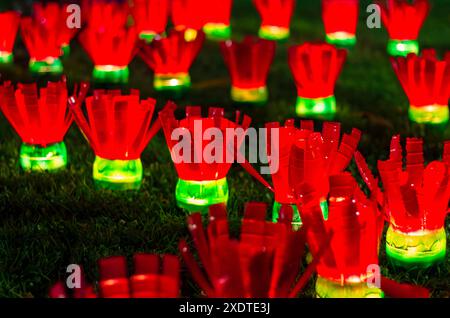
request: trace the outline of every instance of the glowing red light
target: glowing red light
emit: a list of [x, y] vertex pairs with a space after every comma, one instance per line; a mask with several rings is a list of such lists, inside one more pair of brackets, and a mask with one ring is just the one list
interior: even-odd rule
[[265, 87], [270, 67], [273, 61], [276, 46], [275, 42], [266, 40], [249, 37], [246, 37], [242, 42], [230, 41], [222, 42], [221, 45], [222, 54], [229, 71], [231, 78], [232, 86], [237, 88], [246, 89], [253, 89]]
[[20, 13], [13, 11], [9, 11], [5, 12], [1, 12], [0, 15], [0, 59], [2, 54], [4, 55], [12, 53], [20, 21]]
[[223, 205], [211, 206], [208, 229], [203, 228], [201, 214], [194, 214], [188, 217], [188, 225], [200, 260], [205, 271], [202, 271], [192, 255], [186, 242], [181, 240], [179, 247], [188, 269], [195, 280], [208, 297], [241, 298], [296, 297], [314, 270], [315, 264], [311, 265], [296, 284], [296, 278], [299, 274], [304, 245], [304, 236], [302, 231], [292, 231], [290, 222], [282, 223], [273, 223], [265, 221], [267, 205], [260, 203], [247, 203], [242, 223], [240, 240], [231, 238], [228, 229], [228, 224], [226, 211]]
[[295, 5], [295, 0], [253, 0], [254, 4], [258, 11], [262, 20], [261, 27], [276, 27], [285, 29], [289, 29], [291, 20], [293, 13]]
[[188, 29], [198, 30], [202, 29], [206, 22], [206, 18], [203, 14], [206, 7], [204, 1], [198, 0], [172, 0], [171, 11], [171, 18], [174, 25], [177, 30], [181, 30]]
[[138, 32], [136, 27], [127, 27], [127, 21], [130, 13], [130, 9], [127, 5], [114, 2], [108, 2], [94, 1], [88, 5], [88, 21], [87, 26], [81, 33], [79, 38], [81, 43], [96, 67], [100, 67], [107, 70], [112, 70], [113, 67], [125, 68], [132, 60], [136, 52], [137, 38]]
[[169, 10], [169, 0], [134, 0], [131, 8], [133, 17], [137, 28], [140, 34], [152, 34], [154, 35], [163, 33], [165, 31], [168, 20]]
[[420, 30], [430, 10], [430, 5], [428, 0], [413, 0], [412, 2], [403, 0], [387, 0], [386, 5], [380, 1], [378, 1], [381, 11], [382, 20], [388, 32], [391, 39], [398, 40], [415, 40], [418, 38]]
[[[159, 117], [174, 164], [180, 179], [192, 181], [206, 181], [217, 180], [225, 178], [232, 164], [226, 155], [231, 146], [235, 150], [235, 140], [225, 140], [226, 132], [227, 128], [231, 129], [242, 128], [246, 130], [250, 124], [250, 117], [244, 116], [240, 124], [240, 113], [236, 113], [236, 123], [224, 117], [224, 110], [221, 108], [209, 108], [208, 117], [202, 117], [201, 108], [192, 106], [186, 107], [186, 118], [178, 121], [175, 117], [174, 112], [176, 108], [176, 104], [168, 104], [164, 110], [159, 113]], [[214, 154], [215, 160], [210, 156], [214, 155], [204, 149], [212, 142], [204, 137], [205, 131], [214, 128], [218, 128], [224, 137], [223, 144], [223, 150], [221, 154]], [[191, 147], [190, 154], [181, 153], [180, 149], [174, 147], [178, 144], [181, 139], [190, 143]], [[183, 136], [179, 136], [180, 140], [173, 140], [172, 134], [175, 129], [179, 129], [179, 132], [183, 132]], [[239, 144], [243, 140], [237, 140]]]
[[205, 38], [204, 34], [200, 32], [197, 33], [194, 39], [187, 39], [187, 31], [179, 31], [171, 30], [167, 37], [157, 38], [149, 45], [145, 45], [141, 46], [140, 56], [146, 63], [157, 75], [187, 74], [192, 64], [199, 53]]
[[[12, 84], [7, 82], [0, 86], [0, 107], [5, 116], [18, 134], [24, 143], [45, 147], [51, 144], [63, 141], [65, 135], [72, 122], [72, 116], [68, 108], [68, 93], [65, 80], [60, 82], [48, 83], [47, 87], [38, 89], [37, 84], [18, 84], [16, 91]], [[81, 103], [85, 95], [83, 88], [80, 93], [71, 97], [76, 102]]]
[[325, 27], [325, 31], [327, 35], [334, 35], [339, 36], [339, 34], [350, 36], [355, 36], [358, 21], [359, 5], [359, 0], [322, 0], [322, 17]]
[[72, 111], [77, 124], [89, 142], [96, 155], [102, 158], [112, 160], [132, 160], [139, 159], [142, 152], [150, 141], [160, 128], [159, 120], [151, 125], [151, 121], [154, 111], [156, 100], [150, 98], [145, 100], [140, 100], [139, 91], [133, 90], [130, 95], [122, 95], [117, 91], [106, 91], [96, 90], [92, 96], [86, 98], [86, 107], [87, 115], [86, 117], [80, 103], [71, 103]]
[[334, 90], [336, 82], [346, 59], [347, 53], [345, 49], [338, 49], [332, 45], [324, 43], [305, 43], [305, 44], [294, 46], [289, 48], [289, 63], [297, 88], [299, 97], [315, 99], [316, 98], [325, 98], [334, 95]]
[[204, 15], [205, 23], [219, 24], [226, 25], [230, 25], [231, 12], [233, 0], [203, 0], [201, 6]]

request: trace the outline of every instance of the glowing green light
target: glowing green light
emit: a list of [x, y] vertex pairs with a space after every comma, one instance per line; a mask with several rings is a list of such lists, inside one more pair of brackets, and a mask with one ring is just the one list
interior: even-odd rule
[[19, 161], [21, 166], [24, 171], [55, 171], [64, 168], [67, 164], [67, 151], [64, 142], [59, 142], [43, 147], [38, 145], [34, 145], [22, 143], [20, 150], [20, 157]]
[[324, 98], [304, 98], [299, 96], [297, 99], [296, 110], [297, 115], [301, 117], [305, 117], [325, 119], [332, 119], [336, 112], [336, 100], [334, 95]]
[[329, 211], [328, 208], [328, 202], [325, 200], [324, 200], [320, 202], [320, 206], [322, 211], [322, 213], [324, 220], [328, 220]]
[[282, 41], [288, 39], [290, 35], [290, 31], [289, 28], [280, 27], [276, 26], [269, 26], [265, 25], [260, 27], [258, 34], [259, 37], [264, 39], [276, 41]]
[[234, 102], [240, 103], [263, 104], [267, 103], [268, 99], [268, 91], [267, 87], [251, 88], [239, 88], [233, 86], [231, 89], [231, 97]]
[[[289, 205], [291, 206], [293, 210], [293, 214], [292, 225], [294, 230], [295, 230], [299, 229], [302, 225], [302, 223], [300, 215], [297, 206], [294, 204]], [[272, 213], [272, 221], [277, 224], [279, 217], [281, 208], [283, 204], [279, 203], [280, 202], [275, 201], [273, 206]]]
[[410, 120], [417, 123], [430, 124], [435, 124], [437, 125], [449, 122], [449, 110], [447, 105], [429, 105], [431, 106], [415, 107], [410, 105], [409, 112], [409, 116]]
[[156, 36], [156, 33], [150, 31], [140, 32], [139, 37], [140, 39], [146, 41], [147, 43], [151, 43]]
[[330, 280], [320, 276], [318, 276], [316, 282], [315, 288], [316, 290], [316, 294], [318, 298], [383, 298], [384, 294], [381, 289], [374, 287], [368, 286], [367, 282], [359, 280], [360, 281], [355, 280], [355, 282], [345, 282], [341, 284], [341, 281], [336, 281]]
[[432, 231], [420, 231], [408, 233], [404, 233], [397, 230], [390, 226], [386, 235], [386, 249], [387, 255], [394, 264], [405, 267], [419, 267], [424, 268], [429, 267], [445, 258], [446, 252], [446, 234], [444, 228]]
[[205, 211], [211, 205], [223, 203], [226, 203], [228, 199], [228, 184], [226, 178], [210, 181], [190, 181], [179, 179], [176, 188], [176, 198], [178, 206], [192, 212]]
[[394, 56], [406, 57], [409, 53], [413, 53], [418, 54], [419, 52], [419, 46], [418, 41], [414, 40], [392, 40], [392, 39], [388, 41], [387, 50], [389, 54], [389, 55]]
[[93, 73], [93, 77], [96, 82], [103, 83], [128, 83], [129, 71], [128, 66], [122, 66], [104, 65], [102, 66], [95, 66]]
[[93, 167], [93, 178], [97, 187], [113, 190], [139, 190], [143, 176], [143, 167], [140, 159], [130, 160], [109, 160], [96, 156]]
[[228, 25], [221, 23], [207, 23], [203, 28], [203, 30], [209, 40], [226, 40], [230, 38], [231, 36], [231, 27]]
[[61, 48], [62, 52], [62, 55], [65, 57], [69, 56], [71, 51], [70, 45], [68, 44], [63, 44]]
[[63, 65], [60, 59], [58, 58], [48, 58], [42, 61], [38, 61], [34, 59], [30, 59], [29, 66], [29, 68], [32, 73], [39, 74], [47, 73], [54, 74], [62, 74], [63, 70]]
[[154, 81], [154, 89], [159, 92], [164, 93], [170, 96], [175, 97], [179, 97], [183, 95], [187, 91], [188, 91], [191, 86], [191, 79], [189, 73], [178, 73], [176, 74], [155, 74]]
[[13, 61], [13, 53], [10, 52], [0, 51], [0, 64], [11, 64]]
[[326, 41], [330, 44], [335, 45], [339, 47], [349, 48], [352, 47], [356, 44], [356, 38], [355, 34], [347, 33], [349, 32], [334, 32], [336, 33], [331, 33], [326, 35]]

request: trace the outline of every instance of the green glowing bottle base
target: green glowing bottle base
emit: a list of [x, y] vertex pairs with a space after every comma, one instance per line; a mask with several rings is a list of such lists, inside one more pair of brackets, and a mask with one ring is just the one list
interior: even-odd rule
[[378, 288], [374, 287], [369, 287], [366, 282], [350, 283], [346, 283], [343, 285], [336, 281], [331, 280], [318, 276], [316, 282], [315, 288], [316, 292], [316, 296], [319, 298], [383, 298], [384, 294], [382, 290]]
[[6, 52], [0, 51], [0, 64], [9, 64], [13, 63], [13, 53], [9, 52]]
[[409, 233], [404, 233], [394, 229], [390, 226], [386, 235], [386, 252], [389, 259], [393, 265], [409, 268], [413, 267], [420, 268], [427, 268], [445, 259], [446, 253], [446, 236], [445, 229], [443, 228], [433, 231], [424, 231]]
[[285, 41], [289, 38], [290, 34], [290, 32], [289, 28], [280, 27], [276, 26], [261, 26], [259, 30], [258, 35], [260, 38], [275, 41]]
[[203, 28], [203, 30], [206, 35], [208, 39], [213, 40], [221, 41], [222, 40], [226, 40], [230, 39], [231, 35], [231, 27], [228, 25], [220, 23], [207, 23]]
[[60, 59], [58, 58], [49, 58], [49, 59], [42, 61], [38, 61], [31, 59], [29, 63], [29, 68], [32, 73], [37, 74], [53, 74], [58, 75], [63, 73], [63, 65]]
[[409, 117], [411, 121], [421, 124], [431, 124], [435, 125], [446, 124], [449, 120], [449, 109], [447, 105], [432, 105], [430, 106], [418, 107], [410, 106], [409, 111]]
[[[292, 208], [293, 212], [292, 223], [293, 229], [295, 230], [299, 229], [302, 225], [302, 223], [300, 215], [297, 206], [294, 204], [289, 204]], [[272, 213], [272, 222], [277, 223], [279, 218], [281, 209], [283, 205], [284, 204], [278, 203], [280, 202], [275, 201], [273, 206]]]
[[356, 35], [345, 32], [335, 32], [337, 33], [327, 34], [326, 37], [326, 42], [333, 45], [344, 48], [351, 48], [355, 46], [356, 42]]
[[67, 163], [67, 151], [64, 142], [58, 142], [44, 147], [36, 145], [29, 145], [31, 144], [22, 143], [20, 150], [20, 157], [19, 161], [21, 166], [24, 171], [57, 171], [62, 169], [66, 167]]
[[336, 111], [336, 100], [334, 96], [335, 95], [324, 98], [307, 98], [299, 97], [297, 98], [296, 111], [297, 115], [301, 117], [320, 119], [330, 120], [334, 118]]
[[151, 32], [142, 32], [139, 34], [139, 38], [142, 40], [143, 40], [148, 43], [151, 43], [156, 36], [158, 34]]
[[96, 156], [93, 167], [93, 177], [96, 187], [111, 190], [137, 190], [140, 188], [143, 176], [143, 167], [140, 159], [130, 160], [109, 160]]
[[392, 40], [392, 39], [388, 41], [387, 50], [389, 55], [393, 56], [406, 57], [409, 53], [413, 53], [418, 54], [419, 52], [419, 46], [418, 41], [414, 40]]
[[119, 84], [128, 82], [129, 74], [129, 70], [128, 66], [124, 67], [112, 66], [96, 66], [93, 71], [93, 80], [98, 83], [106, 83]]
[[234, 85], [231, 89], [231, 97], [234, 102], [239, 103], [245, 104], [262, 105], [266, 104], [268, 100], [268, 92], [267, 87], [252, 88], [252, 89], [234, 87]]
[[189, 73], [181, 73], [177, 74], [155, 74], [154, 81], [154, 89], [158, 92], [169, 97], [175, 98], [179, 98], [183, 96], [191, 87], [191, 79]]
[[179, 179], [176, 188], [176, 198], [178, 206], [185, 209], [190, 212], [206, 212], [209, 206], [222, 203], [226, 203], [228, 200], [228, 184], [226, 178], [212, 181], [190, 181]]

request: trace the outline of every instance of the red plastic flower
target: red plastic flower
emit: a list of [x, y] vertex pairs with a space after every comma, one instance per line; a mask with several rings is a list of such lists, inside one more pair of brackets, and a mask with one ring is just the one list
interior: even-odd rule
[[346, 59], [347, 53], [345, 49], [338, 49], [332, 45], [324, 43], [323, 44], [305, 43], [305, 44], [294, 46], [289, 49], [289, 64], [294, 77], [298, 92], [298, 96], [305, 98], [325, 98], [334, 95], [334, 90], [336, 82]]
[[89, 18], [87, 26], [81, 33], [79, 38], [82, 45], [96, 66], [110, 66], [125, 67], [131, 62], [137, 50], [137, 37], [138, 33], [136, 27], [127, 27], [127, 20], [130, 12], [128, 6], [119, 4], [115, 2], [108, 2], [94, 1], [88, 5], [88, 16]]
[[324, 23], [325, 29], [326, 34], [332, 34], [340, 32], [343, 32], [351, 35], [355, 35], [358, 21], [359, 5], [359, 0], [322, 0], [322, 18]]
[[207, 230], [203, 228], [201, 215], [199, 213], [188, 216], [188, 226], [204, 270], [199, 267], [184, 240], [180, 242], [179, 248], [188, 269], [195, 280], [208, 297], [233, 298], [263, 298], [296, 297], [308, 280], [314, 270], [315, 264], [309, 267], [296, 284], [296, 279], [300, 271], [300, 266], [304, 250], [304, 236], [302, 231], [293, 231], [289, 221], [285, 222], [273, 223], [265, 221], [266, 211], [267, 206], [262, 203], [247, 203], [241, 229], [240, 240], [231, 238], [228, 229], [227, 213], [224, 206], [218, 205], [210, 207], [209, 224]]
[[169, 10], [169, 0], [134, 0], [131, 9], [132, 13], [138, 32], [143, 33], [161, 34], [165, 31], [168, 20]]
[[391, 145], [391, 155], [388, 161], [379, 161], [378, 168], [384, 188], [386, 210], [391, 223], [399, 230], [404, 233], [426, 230], [436, 230], [442, 228], [446, 218], [450, 196], [450, 167], [448, 161], [450, 149], [447, 142], [445, 149], [443, 162], [434, 161], [425, 166], [423, 155], [423, 140], [416, 138], [406, 138], [406, 170], [403, 170], [403, 160], [402, 149], [399, 136], [395, 136]]
[[163, 75], [184, 73], [188, 73], [191, 66], [198, 54], [202, 46], [205, 37], [202, 32], [198, 32], [194, 40], [186, 38], [186, 31], [178, 31], [172, 30], [167, 37], [157, 38], [149, 45], [144, 45], [141, 47], [140, 56], [146, 63], [156, 74]]
[[[243, 138], [238, 138], [237, 142], [232, 138], [227, 138], [227, 129], [233, 129], [241, 128], [245, 131], [250, 124], [250, 118], [246, 116], [243, 117], [242, 123], [239, 123], [240, 112], [236, 113], [236, 122], [226, 119], [222, 108], [209, 108], [209, 112], [207, 117], [202, 117], [200, 107], [195, 107], [191, 106], [186, 108], [186, 118], [179, 120], [175, 119], [174, 112], [177, 105], [169, 103], [164, 110], [159, 113], [159, 116], [166, 140], [169, 149], [177, 172], [180, 179], [192, 181], [206, 181], [217, 180], [225, 178], [235, 158], [233, 155], [230, 159], [231, 154], [236, 154], [236, 147], [242, 142]], [[210, 149], [211, 140], [205, 135], [213, 131], [219, 130], [223, 137], [219, 149], [214, 150]], [[190, 151], [184, 152], [185, 149], [180, 149], [180, 142], [189, 144]]]
[[13, 11], [8, 11], [6, 12], [1, 12], [0, 15], [0, 54], [7, 54], [12, 53], [20, 21], [20, 13]]
[[86, 117], [80, 103], [71, 102], [72, 111], [77, 124], [89, 142], [96, 155], [102, 158], [112, 160], [132, 160], [139, 159], [142, 152], [150, 141], [160, 128], [159, 120], [152, 125], [151, 122], [154, 111], [156, 100], [150, 98], [145, 100], [140, 100], [139, 91], [135, 90], [129, 95], [122, 95], [117, 91], [106, 91], [96, 90], [94, 94], [86, 99], [86, 107], [87, 115]]
[[[23, 141], [28, 144], [43, 146], [63, 141], [65, 135], [72, 122], [72, 116], [68, 108], [68, 93], [65, 80], [53, 83], [49, 82], [46, 88], [38, 89], [36, 84], [19, 84], [15, 91], [14, 86], [9, 82], [4, 83], [0, 88], [0, 107], [5, 116]], [[86, 93], [86, 89], [84, 87], [77, 95], [77, 89], [71, 98], [74, 102], [81, 103]]]
[[289, 29], [292, 16], [293, 16], [295, 4], [295, 0], [252, 0], [259, 13], [262, 21], [261, 26], [276, 27], [284, 28]]
[[430, 10], [430, 5], [428, 0], [413, 0], [412, 2], [404, 0], [387, 0], [385, 5], [380, 1], [377, 3], [380, 4], [382, 21], [387, 29], [390, 38], [394, 40], [415, 40], [418, 38], [420, 30]]
[[435, 105], [444, 106], [448, 105], [448, 101], [450, 97], [450, 50], [446, 55], [444, 60], [437, 60], [435, 50], [430, 49], [422, 51], [422, 55], [418, 56], [414, 54], [410, 54], [406, 57], [390, 58], [395, 72], [409, 100], [411, 106], [418, 107], [431, 106]]
[[250, 37], [246, 37], [243, 42], [229, 41], [221, 43], [222, 54], [230, 74], [233, 87], [248, 89], [258, 88], [266, 86], [267, 77], [274, 57], [276, 45], [275, 42], [262, 39], [257, 39]]

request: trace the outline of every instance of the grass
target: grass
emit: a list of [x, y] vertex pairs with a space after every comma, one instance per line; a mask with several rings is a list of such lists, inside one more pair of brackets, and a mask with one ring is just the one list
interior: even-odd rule
[[[142, 156], [145, 173], [141, 191], [134, 193], [125, 193], [93, 190], [92, 174], [93, 153], [75, 125], [71, 127], [66, 139], [70, 163], [66, 171], [56, 174], [28, 175], [20, 171], [17, 158], [20, 141], [2, 115], [0, 117], [0, 297], [45, 297], [50, 286], [59, 279], [64, 279], [67, 265], [74, 263], [83, 265], [91, 282], [97, 278], [96, 262], [99, 258], [112, 255], [131, 255], [136, 252], [176, 253], [179, 239], [188, 235], [185, 224], [186, 213], [175, 206], [174, 191], [177, 178], [161, 132], [151, 143]], [[387, 37], [383, 29], [368, 29], [365, 24], [367, 0], [362, 5], [357, 47], [350, 53], [336, 90], [339, 110], [336, 119], [342, 123], [344, 132], [356, 127], [365, 132], [359, 148], [372, 168], [379, 159], [387, 158], [390, 138], [394, 134], [425, 137], [426, 159], [440, 158], [442, 142], [450, 137], [450, 128], [439, 129], [410, 124], [407, 118], [407, 100], [392, 70], [385, 50]], [[241, 109], [252, 117], [254, 126], [261, 126], [267, 121], [279, 121], [295, 117], [296, 90], [287, 64], [287, 46], [309, 40], [320, 40], [324, 38], [319, 1], [299, 1], [295, 14], [290, 42], [279, 46], [269, 79], [270, 101], [266, 107]], [[230, 100], [228, 75], [216, 43], [207, 42], [192, 69], [193, 88], [189, 95], [177, 102], [181, 105], [223, 106], [230, 116], [235, 109]], [[273, 202], [272, 195], [243, 171], [239, 166], [234, 166], [229, 174], [230, 196], [228, 207], [233, 231], [237, 230], [245, 201]], [[382, 248], [380, 258], [383, 274], [399, 281], [421, 284], [431, 289], [434, 297], [450, 297], [449, 261], [429, 271], [403, 271], [389, 266]], [[424, 47], [433, 47], [442, 52], [450, 47], [450, 31], [448, 27], [450, 4], [447, 0], [434, 0], [432, 12], [421, 33], [421, 42]], [[257, 33], [259, 18], [249, 0], [239, 0], [234, 4], [232, 25], [235, 37]], [[63, 62], [70, 83], [89, 79], [93, 65], [75, 40], [71, 56]], [[129, 87], [140, 89], [143, 96], [155, 96], [152, 86], [152, 73], [137, 57], [130, 66], [131, 78]], [[16, 49], [16, 65], [1, 71], [3, 80], [32, 81], [27, 71], [27, 53], [19, 40]], [[183, 271], [183, 296], [198, 295], [199, 291], [188, 275]], [[313, 282], [309, 283], [304, 296], [313, 296]], [[164, 105], [165, 99], [158, 97], [158, 109]], [[448, 221], [446, 232], [450, 233]]]

